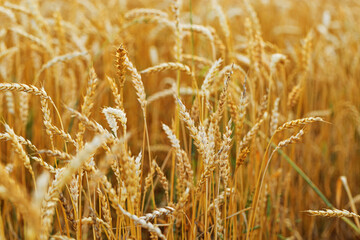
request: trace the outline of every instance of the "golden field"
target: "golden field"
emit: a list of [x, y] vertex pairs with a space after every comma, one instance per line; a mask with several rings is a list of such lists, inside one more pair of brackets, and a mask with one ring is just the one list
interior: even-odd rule
[[164, 1], [146, 0], [46, 0], [0, 0], [0, 239], [317, 239], [355, 239], [360, 237], [360, 191], [360, 2], [353, 0], [318, 0], [314, 1], [286, 0], [168, 0]]

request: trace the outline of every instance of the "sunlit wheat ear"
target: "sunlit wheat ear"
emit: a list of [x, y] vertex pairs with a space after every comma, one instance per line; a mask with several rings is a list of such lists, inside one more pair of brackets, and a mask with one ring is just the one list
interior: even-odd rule
[[[227, 71], [226, 77], [224, 82], [224, 86], [220, 94], [220, 95], [217, 108], [213, 115], [211, 117], [211, 122], [210, 126], [212, 124], [217, 126], [223, 114], [226, 103], [228, 87], [230, 82], [233, 72], [231, 69], [228, 73]], [[218, 132], [220, 132], [219, 130]]]
[[232, 132], [231, 127], [231, 120], [230, 120], [227, 126], [224, 134], [223, 141], [221, 147], [223, 150], [220, 155], [219, 161], [220, 175], [223, 180], [224, 186], [225, 189], [227, 187], [230, 176], [230, 168], [229, 155], [231, 147], [231, 140], [232, 142], [231, 136]]
[[289, 138], [278, 143], [277, 148], [282, 148], [290, 144], [298, 143], [301, 139], [305, 132], [304, 129], [302, 129], [295, 135], [294, 135]]
[[38, 45], [44, 49], [49, 53], [51, 54], [52, 52], [51, 48], [48, 45], [48, 44], [41, 39], [33, 35], [26, 32], [20, 28], [18, 27], [13, 27], [15, 28], [10, 28], [11, 31], [16, 33], [25, 38], [30, 40], [32, 42]]
[[295, 85], [291, 91], [288, 96], [288, 100], [287, 105], [289, 108], [293, 108], [297, 103], [299, 99], [300, 95], [302, 91], [302, 89], [298, 83], [297, 85]]
[[246, 158], [250, 152], [250, 148], [248, 147], [244, 147], [246, 148], [243, 148], [236, 159], [236, 166], [237, 168], [242, 165], [244, 164]]
[[[208, 27], [202, 25], [192, 24], [181, 24], [182, 30], [185, 31], [192, 31], [196, 33], [200, 34], [206, 37], [212, 43], [210, 44], [214, 44], [214, 37], [211, 31]], [[208, 60], [204, 60], [208, 63], [206, 64], [212, 65], [212, 61]]]
[[7, 106], [8, 112], [12, 115], [16, 114], [15, 113], [15, 107], [14, 96], [12, 92], [7, 91], [6, 93], [5, 91], [6, 108]]
[[239, 140], [243, 128], [244, 122], [246, 115], [246, 110], [249, 103], [248, 98], [248, 97], [243, 94], [242, 95], [239, 104], [237, 104], [235, 100], [233, 95], [229, 92], [227, 98], [227, 102], [230, 108], [230, 113], [235, 124], [236, 135]]
[[[217, 32], [214, 27], [208, 26], [206, 27], [209, 28], [209, 29], [214, 39], [214, 42], [216, 50], [222, 55], [220, 56], [225, 56], [226, 47], [225, 45], [219, 36]], [[214, 58], [213, 60], [215, 61], [215, 55], [212, 57]]]
[[11, 21], [11, 22], [15, 23], [16, 21], [15, 14], [12, 12], [13, 11], [7, 8], [4, 8], [2, 5], [0, 8], [0, 12], [8, 17]]
[[85, 125], [85, 127], [92, 131], [103, 134], [110, 134], [107, 130], [102, 127], [103, 126], [93, 120], [91, 120], [87, 117], [79, 112], [71, 108], [66, 108], [81, 122]]
[[255, 124], [250, 130], [243, 138], [239, 145], [240, 152], [244, 147], [249, 146], [250, 142], [257, 133], [258, 132], [261, 125], [267, 118], [268, 116], [267, 112], [265, 112], [260, 120], [257, 122]]
[[330, 209], [327, 209], [323, 210], [309, 210], [303, 211], [308, 213], [311, 215], [315, 216], [332, 217], [350, 217], [348, 218], [355, 217], [360, 218], [360, 216], [352, 212], [346, 211], [348, 210]]
[[215, 210], [216, 226], [216, 233], [219, 238], [223, 238], [223, 230], [224, 232], [223, 220], [221, 216], [222, 215], [220, 209], [219, 205], [215, 205]]
[[174, 16], [175, 32], [175, 58], [177, 62], [180, 62], [181, 61], [182, 49], [182, 41], [181, 37], [182, 33], [182, 27], [180, 21], [180, 8], [181, 4], [180, 0], [173, 0], [172, 3], [172, 11]]
[[201, 138], [199, 131], [195, 125], [194, 121], [191, 119], [190, 115], [187, 111], [185, 106], [181, 101], [180, 99], [177, 99], [177, 101], [179, 105], [180, 113], [180, 117], [185, 123], [188, 129], [189, 129], [190, 135], [194, 140], [195, 146], [196, 144], [197, 149], [202, 156], [205, 156], [206, 151], [205, 146], [203, 140], [205, 140]]
[[200, 93], [204, 96], [206, 96], [208, 97], [211, 84], [214, 82], [216, 75], [218, 72], [220, 67], [223, 62], [224, 61], [220, 58], [215, 62], [214, 63], [208, 72], [203, 83], [201, 87]]
[[113, 94], [115, 102], [117, 108], [122, 109], [123, 107], [122, 99], [117, 86], [114, 79], [108, 76], [106, 76], [106, 78], [110, 86], [112, 94]]
[[306, 74], [308, 73], [311, 59], [312, 47], [312, 42], [314, 34], [312, 30], [310, 30], [306, 36], [304, 40], [302, 49], [301, 53], [300, 66], [300, 70], [301, 70]]
[[99, 81], [96, 73], [94, 67], [90, 68], [88, 85], [86, 90], [86, 94], [84, 98], [83, 103], [81, 106], [81, 110], [84, 115], [88, 117], [89, 117], [94, 104], [94, 98], [96, 89]]
[[137, 8], [126, 12], [124, 16], [126, 20], [130, 20], [134, 18], [146, 16], [155, 16], [164, 18], [168, 18], [168, 14], [167, 13], [157, 9], [147, 8]]
[[[30, 148], [31, 151], [36, 152], [38, 151], [35, 145], [33, 145], [33, 143], [29, 140], [24, 138], [24, 137], [16, 135], [17, 140], [20, 144], [25, 145]], [[11, 140], [12, 137], [8, 134], [10, 133], [0, 133], [0, 140], [12, 141]]]
[[111, 213], [107, 198], [106, 197], [101, 191], [98, 187], [97, 192], [98, 194], [101, 202], [101, 206], [103, 217], [107, 224], [111, 227], [112, 223], [112, 220]]
[[158, 65], [150, 67], [139, 72], [142, 74], [152, 74], [165, 71], [168, 70], [176, 71], [177, 70], [184, 72], [189, 75], [192, 75], [192, 73], [189, 66], [187, 66], [181, 63], [171, 62], [165, 62], [167, 63], [162, 63]]
[[124, 130], [124, 133], [126, 133], [126, 128], [127, 118], [125, 113], [123, 110], [109, 107], [105, 108], [104, 108], [102, 112], [104, 113], [107, 121], [111, 129], [116, 137], [117, 137], [117, 129], [118, 131], [117, 121], [121, 121], [120, 122]]
[[186, 188], [186, 189], [182, 194], [179, 200], [176, 204], [175, 206], [175, 210], [173, 214], [174, 215], [176, 220], [177, 220], [183, 215], [185, 208], [190, 196], [190, 188]]
[[35, 185], [35, 176], [32, 167], [30, 163], [30, 160], [28, 156], [22, 146], [18, 140], [18, 139], [12, 128], [6, 124], [4, 124], [6, 132], [9, 134], [11, 143], [13, 147], [13, 148], [19, 155], [26, 169], [28, 170], [32, 177], [32, 179]]
[[19, 94], [19, 98], [20, 110], [19, 108], [21, 122], [25, 128], [27, 123], [29, 112], [29, 102], [30, 96], [29, 94], [24, 92], [20, 92]]
[[105, 143], [109, 136], [103, 135], [94, 137], [91, 143], [86, 144], [84, 148], [75, 156], [67, 167], [60, 170], [57, 173], [54, 180], [49, 188], [47, 193], [43, 201], [41, 210], [43, 230], [40, 236], [40, 239], [47, 239], [50, 231], [51, 231], [51, 226], [53, 219], [53, 217], [59, 196], [59, 193], [67, 182], [71, 179], [72, 175], [81, 168], [84, 163], [89, 160], [96, 151], [101, 145]]
[[230, 33], [231, 35], [230, 29], [227, 18], [224, 12], [222, 7], [221, 6], [218, 2], [218, 0], [212, 0], [211, 3], [212, 3], [212, 7], [215, 11], [218, 19], [221, 26], [221, 30], [223, 31], [228, 43], [229, 43], [230, 39]]
[[121, 180], [124, 182], [130, 198], [136, 208], [139, 202], [140, 194], [139, 190], [140, 180], [139, 162], [141, 158], [141, 154], [136, 163], [135, 158], [129, 154], [123, 143], [120, 143], [113, 145], [111, 149], [113, 154], [119, 159], [120, 172]]
[[166, 207], [160, 208], [157, 209], [150, 213], [148, 213], [144, 216], [141, 216], [140, 219], [142, 219], [146, 221], [151, 221], [156, 218], [163, 216], [167, 216], [172, 214], [175, 210], [173, 207], [167, 206]]
[[[91, 211], [90, 213], [90, 217], [85, 217], [81, 219], [81, 226], [82, 228], [84, 224], [88, 224], [93, 225], [94, 228], [98, 228], [93, 230], [97, 231], [97, 233], [96, 233], [98, 238], [96, 239], [101, 239], [100, 236], [100, 225], [101, 225], [106, 229], [108, 234], [113, 238], [115, 238], [115, 237], [112, 232], [111, 226], [106, 223], [106, 222], [99, 218], [98, 218], [94, 212], [95, 211]], [[77, 221], [78, 225], [80, 222], [78, 219]]]
[[165, 240], [166, 238], [162, 233], [160, 229], [152, 224], [139, 217], [135, 215], [131, 214], [125, 210], [118, 204], [117, 206], [123, 214], [131, 219], [136, 224], [143, 228], [147, 229], [147, 230], [156, 234], [160, 238]]
[[[195, 65], [206, 66], [210, 66], [214, 63], [212, 61], [206, 58], [194, 55], [188, 54], [183, 54], [182, 57], [183, 60], [186, 61], [191, 62], [193, 61], [197, 64]], [[210, 35], [211, 37], [211, 32]]]
[[209, 212], [213, 210], [217, 204], [219, 206], [223, 204], [224, 204], [225, 201], [227, 197], [234, 193], [234, 189], [228, 188], [225, 189], [219, 194], [208, 207], [207, 211]]
[[[121, 143], [122, 142], [129, 137], [129, 133], [124, 139], [115, 138], [114, 135], [110, 134], [110, 132], [106, 129], [102, 127], [99, 123], [93, 120], [91, 120], [82, 114], [70, 108], [66, 108], [83, 124], [88, 129], [97, 133], [102, 134], [109, 136], [108, 144], [110, 145], [115, 144]], [[103, 145], [103, 148], [108, 152], [110, 152], [110, 148], [107, 146]]]
[[[119, 81], [120, 89], [120, 96], [118, 96], [114, 97], [120, 101], [121, 102], [117, 103], [120, 108], [123, 108], [123, 98], [122, 93], [123, 95], [123, 90], [126, 78], [125, 79], [126, 69], [127, 53], [123, 45], [119, 45], [121, 46], [116, 50], [116, 57], [115, 64], [117, 69], [117, 73]], [[118, 91], [116, 90], [118, 89], [114, 86], [112, 86], [112, 90], [114, 95], [119, 95], [115, 93]], [[111, 84], [109, 85], [115, 85], [113, 84], [115, 83]]]
[[53, 150], [46, 149], [42, 149], [37, 151], [38, 154], [44, 154], [48, 156], [55, 157], [63, 160], [68, 159], [70, 159], [74, 157], [69, 154], [65, 152], [60, 151], [55, 149]]
[[71, 143], [75, 146], [77, 146], [77, 144], [69, 134], [55, 126], [56, 125], [53, 125], [50, 114], [50, 110], [48, 105], [48, 101], [46, 99], [42, 98], [41, 99], [41, 109], [43, 113], [43, 121], [46, 128], [46, 132], [49, 136], [51, 140], [53, 139], [53, 135], [57, 135], [61, 137], [66, 141]]
[[145, 113], [146, 106], [147, 104], [145, 90], [141, 77], [137, 70], [129, 59], [126, 50], [121, 46], [120, 45], [121, 55], [120, 57], [124, 59], [123, 62], [124, 65], [131, 75], [133, 84], [136, 91], [137, 97], [138, 95], [138, 100], [144, 113]]
[[165, 192], [165, 194], [167, 202], [169, 202], [169, 184], [167, 179], [164, 173], [158, 165], [155, 160], [152, 163], [159, 177], [160, 181], [161, 184]]
[[24, 219], [29, 225], [35, 231], [34, 234], [39, 233], [41, 230], [39, 211], [35, 207], [35, 206], [31, 204], [30, 198], [27, 193], [25, 189], [20, 185], [9, 175], [4, 166], [0, 163], [0, 198], [5, 200], [9, 200], [24, 217]]
[[272, 112], [270, 124], [270, 133], [272, 136], [275, 132], [278, 126], [279, 116], [279, 106], [280, 98], [276, 98]]
[[17, 83], [0, 83], [0, 91], [11, 91], [24, 92], [32, 94], [48, 100], [50, 100], [50, 98], [47, 94], [44, 89], [40, 89], [32, 85], [23, 84]]
[[285, 129], [289, 129], [297, 127], [300, 127], [311, 123], [318, 122], [326, 122], [320, 117], [308, 117], [310, 118], [305, 118], [293, 120], [285, 123], [276, 129], [276, 132], [279, 132]]
[[[196, 186], [196, 190], [197, 196], [200, 196], [202, 192], [204, 186], [207, 180], [213, 173], [217, 166], [217, 163], [213, 162], [210, 163], [205, 165], [205, 168], [201, 175], [199, 180], [198, 181]], [[215, 156], [210, 156], [214, 159], [219, 159], [221, 154], [225, 147], [223, 146], [216, 154], [212, 154]]]
[[76, 51], [76, 52], [69, 53], [64, 55], [58, 56], [55, 57], [43, 65], [37, 74], [35, 78], [36, 80], [37, 81], [43, 72], [47, 69], [58, 63], [60, 63], [65, 62], [77, 57], [82, 57], [87, 55], [89, 53], [87, 52], [80, 52]]
[[[167, 125], [163, 124], [162, 127], [170, 141], [172, 146], [175, 150], [175, 152], [177, 160], [176, 164], [177, 170], [179, 174], [179, 180], [178, 178], [180, 190], [181, 188], [182, 190], [185, 186], [186, 175], [184, 165], [189, 165], [190, 161], [187, 156], [185, 152], [184, 153], [180, 146], [180, 141], [178, 140], [173, 132]], [[186, 167], [187, 172], [192, 176], [192, 172], [192, 170], [188, 169], [188, 167]], [[189, 172], [187, 171], [191, 171], [191, 172]], [[187, 163], [184, 162], [186, 161]]]
[[285, 64], [285, 62], [287, 59], [288, 58], [284, 55], [279, 53], [276, 53], [271, 55], [270, 70], [272, 74], [275, 74], [276, 73], [276, 69], [278, 65], [283, 64]]
[[268, 104], [269, 97], [268, 93], [268, 89], [267, 89], [265, 94], [263, 96], [261, 100], [260, 105], [257, 109], [257, 120], [261, 118], [265, 112], [266, 110], [267, 112]]

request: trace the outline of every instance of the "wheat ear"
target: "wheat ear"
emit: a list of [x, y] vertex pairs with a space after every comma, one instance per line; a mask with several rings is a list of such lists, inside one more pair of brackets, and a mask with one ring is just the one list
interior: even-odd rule
[[315, 216], [332, 217], [350, 217], [348, 218], [355, 217], [360, 218], [360, 215], [355, 214], [357, 213], [349, 212], [348, 210], [330, 209], [325, 209], [323, 210], [309, 210], [303, 211]]

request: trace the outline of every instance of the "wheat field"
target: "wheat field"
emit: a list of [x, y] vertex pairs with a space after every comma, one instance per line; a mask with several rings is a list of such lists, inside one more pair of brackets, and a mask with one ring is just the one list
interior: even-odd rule
[[357, 0], [237, 0], [46, 0], [0, 0], [0, 239], [247, 239], [355, 239], [360, 237], [360, 4]]

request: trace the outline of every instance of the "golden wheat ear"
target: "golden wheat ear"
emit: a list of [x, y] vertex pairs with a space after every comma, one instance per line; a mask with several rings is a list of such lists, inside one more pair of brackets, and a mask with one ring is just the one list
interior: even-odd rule
[[302, 211], [308, 213], [313, 216], [334, 217], [353, 217], [360, 218], [360, 215], [357, 214], [349, 211], [348, 210], [330, 209], [326, 209], [322, 210], [308, 210]]

